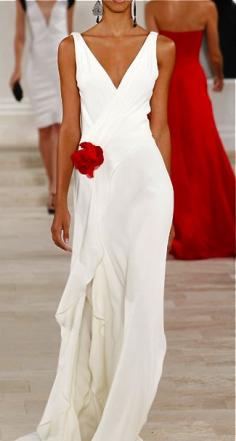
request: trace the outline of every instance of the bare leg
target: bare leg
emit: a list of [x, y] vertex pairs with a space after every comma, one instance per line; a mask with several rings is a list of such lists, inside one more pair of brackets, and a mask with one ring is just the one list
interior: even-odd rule
[[48, 178], [49, 194], [48, 208], [54, 208], [54, 196], [56, 192], [56, 170], [57, 152], [57, 148], [59, 132], [60, 127], [58, 123], [53, 125], [39, 129], [39, 144], [40, 150]]
[[41, 154], [46, 171], [49, 183], [49, 188], [51, 191], [52, 177], [50, 162], [51, 163], [50, 157], [51, 145], [51, 138], [52, 126], [47, 126], [49, 127], [41, 128], [39, 130], [39, 146]]

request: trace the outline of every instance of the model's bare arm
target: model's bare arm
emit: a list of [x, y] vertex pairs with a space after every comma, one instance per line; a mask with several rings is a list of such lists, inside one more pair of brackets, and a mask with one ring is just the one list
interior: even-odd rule
[[74, 11], [75, 5], [72, 5], [67, 11], [67, 17], [68, 31], [69, 35], [73, 30], [73, 23]]
[[210, 2], [207, 6], [207, 21], [206, 28], [207, 42], [209, 54], [209, 58], [215, 75], [214, 86], [214, 91], [221, 91], [223, 88], [223, 59], [220, 48], [218, 28], [218, 14], [217, 9], [213, 2]]
[[16, 6], [16, 10], [15, 29], [14, 45], [15, 63], [14, 70], [11, 76], [10, 81], [10, 87], [14, 86], [13, 85], [16, 81], [20, 81], [21, 77], [21, 65], [24, 47], [25, 41], [25, 12], [19, 0], [15, 2]]
[[150, 1], [146, 4], [145, 9], [145, 18], [146, 26], [149, 31], [158, 31], [158, 29], [155, 17], [154, 11], [155, 5], [156, 7], [155, 2], [153, 2]]
[[76, 150], [80, 140], [81, 135], [80, 126], [80, 97], [76, 82], [76, 64], [73, 37], [69, 36], [60, 43], [58, 51], [58, 63], [60, 78], [62, 103], [63, 107], [63, 118], [60, 132], [58, 148], [57, 171], [56, 211], [52, 227], [52, 238], [56, 245], [65, 250], [71, 250], [68, 246], [69, 237], [70, 217], [67, 200], [68, 198], [68, 193], [73, 167], [71, 159], [71, 154]]
[[170, 134], [168, 124], [168, 96], [169, 86], [175, 62], [175, 45], [173, 41], [163, 36], [159, 36], [157, 46], [157, 56], [159, 71], [159, 75], [155, 85], [151, 101], [150, 127], [151, 127], [152, 134], [159, 148], [168, 171], [170, 174], [171, 156], [171, 145]]

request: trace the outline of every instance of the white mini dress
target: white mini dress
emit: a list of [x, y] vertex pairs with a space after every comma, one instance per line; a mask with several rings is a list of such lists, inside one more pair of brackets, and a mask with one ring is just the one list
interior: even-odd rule
[[29, 26], [30, 34], [30, 40], [28, 57], [26, 71], [27, 87], [30, 101], [34, 114], [37, 128], [43, 128], [51, 125], [55, 123], [61, 123], [62, 117], [62, 108], [59, 77], [57, 62], [57, 56], [58, 46], [61, 40], [68, 35], [67, 22], [67, 12], [68, 4], [67, 0], [56, 0], [52, 8], [49, 24], [47, 23], [38, 3], [36, 0], [26, 0], [26, 15]]

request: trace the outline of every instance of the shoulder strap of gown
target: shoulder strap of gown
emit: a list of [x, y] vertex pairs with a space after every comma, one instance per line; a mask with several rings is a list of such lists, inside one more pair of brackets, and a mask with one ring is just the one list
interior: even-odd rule
[[80, 40], [80, 36], [78, 32], [77, 32], [74, 31], [69, 34], [73, 37], [74, 43], [75, 56], [76, 68], [76, 76], [77, 74], [79, 60], [78, 47], [78, 45]]
[[154, 31], [151, 31], [151, 51], [153, 62], [153, 68], [155, 72], [155, 73], [158, 77], [159, 72], [157, 56], [157, 52], [158, 36], [159, 35], [158, 32]]

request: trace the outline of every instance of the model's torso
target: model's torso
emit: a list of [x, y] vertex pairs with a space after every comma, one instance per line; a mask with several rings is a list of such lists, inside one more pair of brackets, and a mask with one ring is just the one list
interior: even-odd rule
[[67, 21], [67, 0], [54, 0], [49, 9], [49, 5], [45, 10], [45, 6], [35, 0], [31, 1], [27, 0], [27, 18], [29, 26], [31, 38], [30, 45], [30, 50], [32, 55], [42, 58], [42, 60], [47, 61], [51, 54], [56, 60], [57, 54], [58, 43], [68, 34]]
[[118, 87], [127, 69], [145, 42], [148, 35], [147, 31], [143, 29], [144, 31], [135, 35], [118, 37], [116, 36], [103, 36], [97, 35], [93, 32], [87, 32], [82, 34], [83, 39], [96, 58], [106, 71], [116, 87]]
[[140, 49], [133, 58], [129, 66], [126, 70], [122, 78], [119, 78], [119, 84], [117, 88], [102, 65], [90, 50], [82, 36], [78, 33], [73, 33], [75, 39], [76, 49], [76, 63], [77, 67], [76, 76], [81, 102], [81, 116], [82, 140], [89, 140], [96, 143], [101, 138], [104, 144], [104, 135], [109, 149], [117, 143], [115, 150], [121, 156], [124, 149], [127, 153], [130, 148], [136, 147], [139, 142], [143, 142], [143, 135], [148, 141], [151, 137], [149, 121], [147, 116], [150, 111], [150, 101], [155, 83], [158, 76], [158, 68], [156, 54], [156, 48], [157, 34], [153, 32], [148, 35]]

